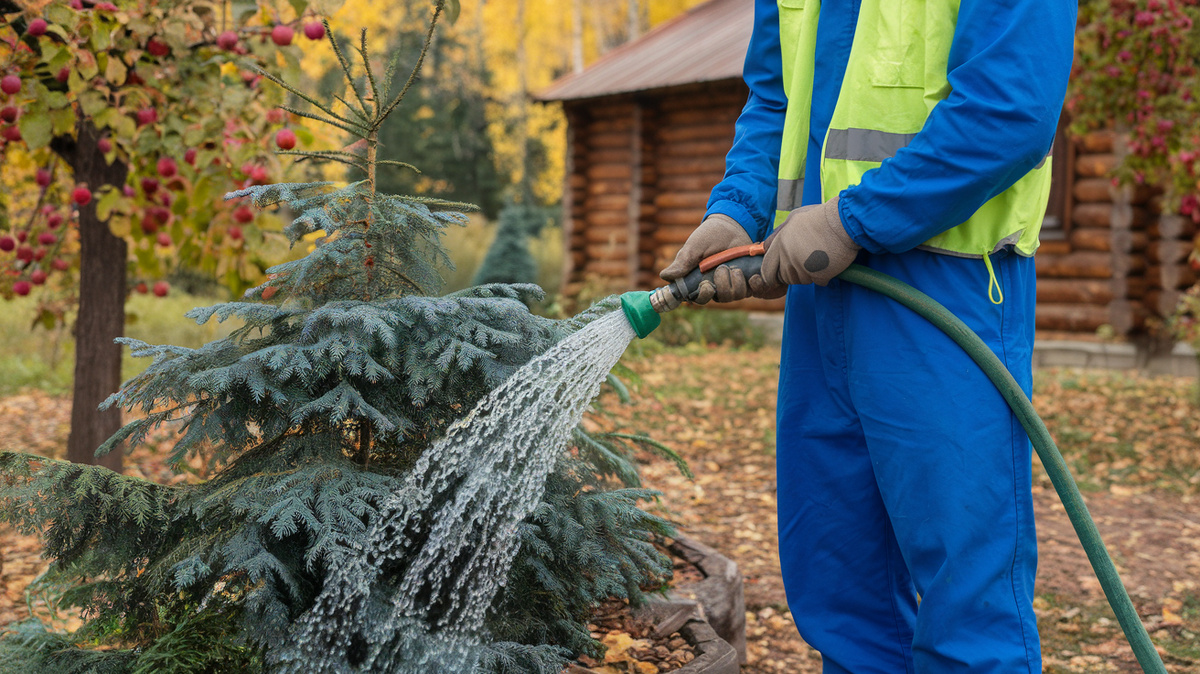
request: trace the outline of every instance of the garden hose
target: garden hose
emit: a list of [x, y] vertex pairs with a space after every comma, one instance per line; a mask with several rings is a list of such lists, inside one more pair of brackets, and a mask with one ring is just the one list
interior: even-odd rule
[[[964, 349], [991, 380], [1026, 430], [1079, 538], [1093, 569], [1142, 670], [1148, 674], [1166, 674], [1165, 667], [1134, 607], [1064, 460], [1045, 425], [1035, 412], [1031, 402], [1009, 371], [987, 345], [964, 323], [932, 298], [900, 280], [858, 264], [853, 264], [838, 276], [840, 280], [862, 286], [895, 300], [928, 320]], [[724, 254], [707, 259], [687, 276], [652, 292], [631, 292], [621, 296], [623, 308], [639, 336], [644, 338], [660, 321], [658, 314], [679, 307], [684, 299], [694, 298], [702, 279], [712, 280], [713, 268], [721, 264], [738, 266], [747, 279], [761, 268], [761, 248], [731, 260]]]

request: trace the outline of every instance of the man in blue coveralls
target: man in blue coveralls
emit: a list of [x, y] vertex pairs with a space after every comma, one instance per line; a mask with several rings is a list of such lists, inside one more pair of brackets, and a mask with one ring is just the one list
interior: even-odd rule
[[1036, 562], [1029, 439], [985, 375], [951, 339], [895, 301], [833, 278], [854, 261], [906, 281], [936, 299], [979, 334], [1030, 393], [1035, 292], [1034, 253], [1049, 190], [1051, 146], [1072, 60], [1075, 2], [1047, 0], [755, 0], [755, 25], [743, 72], [751, 94], [739, 120], [724, 179], [711, 193], [706, 217], [662, 276], [678, 279], [708, 255], [774, 234], [760, 274], [749, 279], [725, 266], [701, 290], [701, 301], [787, 295], [778, 405], [777, 455], [780, 556], [789, 605], [803, 638], [823, 654], [825, 672], [1041, 672], [1040, 651], [1032, 603]]

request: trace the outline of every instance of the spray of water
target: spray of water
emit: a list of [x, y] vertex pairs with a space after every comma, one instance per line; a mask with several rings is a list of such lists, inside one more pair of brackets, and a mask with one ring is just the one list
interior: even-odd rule
[[287, 672], [375, 672], [401, 674], [470, 673], [486, 636], [483, 623], [487, 609], [504, 583], [519, 547], [519, 525], [541, 501], [546, 478], [604, 379], [635, 335], [623, 312], [616, 311], [594, 321], [524, 366], [450, 427], [445, 437], [424, 453], [404, 485], [384, 505], [365, 549], [334, 570], [312, 608], [299, 622], [292, 647], [279, 653], [279, 662]]

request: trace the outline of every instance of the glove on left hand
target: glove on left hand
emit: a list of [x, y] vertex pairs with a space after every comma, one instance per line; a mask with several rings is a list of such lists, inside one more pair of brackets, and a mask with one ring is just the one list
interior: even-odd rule
[[[767, 249], [763, 262], [761, 274], [767, 289], [779, 284], [793, 285], [814, 283], [824, 286], [852, 263], [861, 248], [847, 234], [838, 212], [838, 197], [834, 198], [817, 207], [806, 207], [792, 211], [786, 220], [766, 241]], [[754, 288], [757, 295], [760, 289]]]

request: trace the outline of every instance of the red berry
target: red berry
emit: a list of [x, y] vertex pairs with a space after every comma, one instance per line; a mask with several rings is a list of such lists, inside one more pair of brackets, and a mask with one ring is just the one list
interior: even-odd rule
[[136, 193], [133, 187], [129, 185], [124, 185], [122, 188], [122, 192], [124, 196], [129, 197], [133, 197]]
[[28, 25], [27, 30], [27, 34], [34, 37], [40, 36], [46, 33], [48, 24], [43, 18], [34, 18]]
[[46, 272], [40, 269], [37, 269], [30, 273], [30, 281], [35, 285], [43, 285], [47, 277]]
[[253, 221], [254, 217], [254, 213], [250, 207], [242, 205], [235, 209], [233, 213], [233, 216], [236, 221], [244, 224]]
[[275, 140], [278, 147], [284, 150], [289, 150], [295, 147], [296, 143], [296, 134], [291, 130], [286, 128], [278, 131], [275, 137]]
[[228, 230], [229, 237], [233, 240], [240, 240], [243, 235], [241, 228], [235, 225], [236, 226], [231, 226]]
[[250, 178], [255, 182], [261, 184], [266, 184], [270, 177], [269, 171], [264, 166], [254, 166], [250, 173]]
[[17, 248], [16, 256], [18, 260], [25, 261], [27, 262], [32, 260], [34, 256], [33, 249], [29, 246], [22, 245]]
[[64, 66], [56, 73], [55, 78], [59, 83], [64, 83], [68, 82], [70, 75], [70, 70], [68, 67]]
[[148, 235], [152, 235], [156, 233], [158, 229], [158, 224], [156, 216], [152, 213], [150, 208], [146, 213], [141, 222], [140, 227], [144, 234]]
[[46, 187], [50, 185], [51, 181], [51, 175], [49, 171], [45, 169], [39, 168], [36, 172], [36, 184], [42, 187]]
[[130, 70], [127, 76], [126, 82], [132, 86], [138, 86], [145, 84], [145, 80], [134, 70]]
[[18, 127], [14, 125], [4, 127], [2, 133], [3, 137], [10, 142], [16, 142], [22, 139], [21, 133]]
[[107, 138], [101, 138], [97, 144], [98, 149], [103, 153], [106, 154], [112, 151], [113, 146], [111, 141]]
[[159, 297], [163, 297], [167, 295], [169, 291], [169, 285], [164, 281], [159, 281], [154, 284], [153, 289], [154, 294]]
[[22, 87], [22, 83], [19, 76], [10, 74], [3, 77], [0, 81], [0, 91], [10, 95], [18, 93]]
[[279, 124], [285, 122], [288, 116], [287, 112], [278, 108], [273, 108], [266, 113], [266, 118], [269, 124]]
[[160, 232], [157, 237], [157, 242], [160, 246], [164, 247], [168, 247], [172, 244], [172, 240], [170, 236], [165, 232]]
[[72, 199], [76, 204], [85, 205], [91, 201], [92, 197], [91, 191], [85, 186], [82, 185], [75, 188], [72, 193]]
[[70, 5], [71, 8], [80, 11], [84, 9], [83, 5], [82, 0], [71, 0]]
[[38, 235], [38, 240], [40, 244], [45, 245], [52, 245], [57, 243], [58, 239], [56, 235], [50, 232], [43, 232]]
[[236, 46], [239, 40], [237, 33], [232, 30], [227, 30], [218, 35], [217, 40], [217, 45], [224, 50], [233, 50]]
[[16, 238], [19, 243], [24, 243], [28, 238], [28, 232], [23, 230], [16, 233]]
[[16, 240], [11, 236], [6, 235], [0, 238], [0, 251], [9, 252], [13, 251], [16, 247]]
[[148, 292], [148, 285], [144, 282], [140, 282], [134, 287], [138, 293], [145, 294]]
[[140, 181], [143, 192], [148, 196], [156, 192], [159, 187], [159, 181], [153, 178], [145, 177]]
[[38, 261], [42, 260], [46, 256], [47, 252], [46, 249], [40, 247], [35, 249], [33, 255], [33, 260]]
[[286, 46], [290, 45], [293, 39], [294, 33], [293, 29], [289, 26], [283, 24], [279, 24], [272, 29], [271, 38], [274, 43], [279, 46]]
[[55, 229], [63, 224], [64, 218], [61, 214], [56, 213], [49, 216], [47, 222], [47, 227], [50, 229]]
[[323, 23], [315, 21], [305, 24], [303, 29], [305, 36], [311, 40], [318, 40], [323, 38], [325, 34]]
[[157, 110], [154, 108], [144, 108], [137, 111], [136, 118], [139, 125], [146, 125], [156, 122], [158, 118]]
[[118, 11], [118, 7], [114, 4], [110, 2], [98, 2], [94, 5], [94, 9], [102, 11], [106, 11], [113, 12]]
[[52, 261], [51, 265], [54, 269], [60, 271], [65, 271], [70, 267], [70, 263], [64, 259], [57, 258]]
[[146, 45], [147, 52], [156, 57], [162, 57], [167, 55], [170, 51], [169, 45], [155, 38], [151, 38]]
[[25, 296], [29, 294], [31, 290], [31, 284], [27, 281], [18, 281], [13, 284], [12, 288], [14, 293], [21, 296]]
[[185, 152], [184, 156], [184, 160], [190, 165], [194, 166], [196, 161], [197, 151], [195, 148], [188, 148]]
[[18, 109], [14, 106], [6, 106], [0, 110], [0, 120], [9, 123], [15, 122], [17, 120], [19, 113]]
[[158, 174], [164, 178], [169, 178], [175, 175], [177, 172], [178, 167], [176, 161], [172, 158], [168, 157], [164, 157], [159, 159], [156, 166]]

